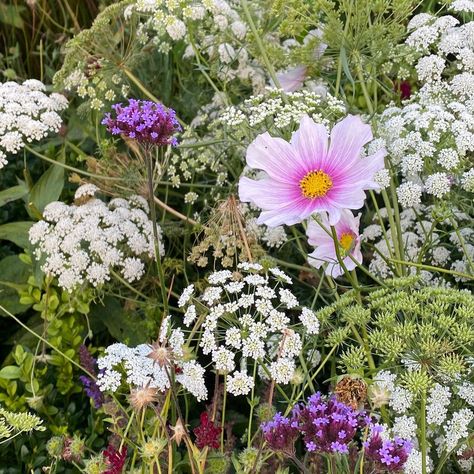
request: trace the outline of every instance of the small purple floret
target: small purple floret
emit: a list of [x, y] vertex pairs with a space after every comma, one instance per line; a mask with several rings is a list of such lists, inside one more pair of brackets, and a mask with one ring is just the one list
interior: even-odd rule
[[177, 118], [174, 110], [169, 108], [165, 108], [162, 104], [149, 101], [130, 99], [128, 105], [124, 106], [121, 103], [111, 106], [115, 112], [115, 118], [111, 113], [107, 113], [102, 121], [102, 123], [112, 135], [122, 135], [127, 138], [132, 139], [144, 144], [151, 144], [159, 146], [171, 145], [176, 147], [177, 141], [173, 134], [182, 130]]
[[[100, 408], [104, 402], [104, 398], [103, 394], [100, 390], [95, 380], [85, 375], [81, 375], [79, 378], [84, 387], [85, 392], [89, 397], [93, 399], [94, 403], [96, 409]], [[97, 375], [96, 364], [96, 359], [92, 357], [85, 345], [81, 345], [79, 349], [79, 357], [81, 366], [86, 370], [92, 375], [95, 376]]]
[[294, 454], [294, 446], [299, 434], [296, 420], [284, 417], [278, 412], [273, 418], [273, 419], [261, 425], [265, 440], [270, 448], [275, 451], [280, 451], [290, 455]]
[[292, 417], [297, 420], [297, 427], [303, 436], [303, 440], [308, 451], [314, 452], [331, 453], [342, 453], [347, 454], [349, 451], [348, 445], [354, 438], [358, 429], [365, 426], [365, 422], [364, 413], [356, 410], [340, 402], [334, 397], [324, 400], [319, 392], [310, 397], [306, 405], [299, 405], [294, 408], [292, 413]]
[[397, 437], [390, 439], [383, 439], [381, 435], [383, 428], [379, 425], [372, 425], [371, 430], [371, 435], [368, 441], [364, 443], [367, 458], [373, 461], [386, 471], [391, 472], [396, 472], [401, 470], [404, 466], [412, 449], [413, 445], [410, 441]]

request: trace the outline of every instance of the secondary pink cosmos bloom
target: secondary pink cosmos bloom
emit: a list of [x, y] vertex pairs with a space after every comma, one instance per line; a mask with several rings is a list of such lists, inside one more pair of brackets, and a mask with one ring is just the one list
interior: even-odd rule
[[[308, 243], [317, 248], [309, 256], [308, 263], [316, 268], [320, 268], [324, 263], [328, 263], [325, 273], [335, 278], [343, 274], [343, 270], [337, 259], [336, 248], [334, 240], [332, 236], [327, 214], [323, 213], [319, 218], [321, 225], [313, 219], [309, 220], [307, 229]], [[362, 263], [363, 258], [360, 248], [361, 244], [360, 240], [359, 229], [360, 214], [355, 218], [350, 210], [345, 209], [341, 213], [341, 217], [334, 227], [340, 247], [339, 248], [341, 258], [347, 270], [353, 270], [358, 265], [351, 259], [350, 254], [357, 262]]]
[[248, 167], [265, 171], [265, 178], [257, 180], [242, 176], [239, 183], [239, 199], [244, 202], [250, 202], [263, 210], [257, 222], [272, 227], [284, 224], [291, 225], [301, 222], [316, 212], [328, 212], [330, 225], [336, 224], [341, 216], [343, 209], [358, 209], [363, 206], [365, 198], [365, 190], [380, 188], [374, 180], [375, 173], [384, 168], [384, 158], [386, 151], [381, 149], [371, 156], [361, 158], [361, 152], [364, 145], [372, 140], [371, 126], [363, 123], [358, 116], [349, 115], [335, 125], [331, 131], [329, 143], [327, 131], [322, 124], [317, 124], [309, 117], [305, 115], [301, 120], [299, 129], [293, 134], [290, 143], [281, 138], [270, 136], [268, 132], [260, 135], [248, 146], [246, 157]]
[[287, 70], [279, 72], [276, 75], [282, 89], [286, 92], [293, 92], [301, 88], [306, 80], [307, 68], [306, 66], [298, 66]]

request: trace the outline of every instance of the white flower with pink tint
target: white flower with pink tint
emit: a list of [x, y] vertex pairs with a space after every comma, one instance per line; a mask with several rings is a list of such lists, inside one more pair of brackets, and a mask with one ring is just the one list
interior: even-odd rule
[[254, 180], [247, 177], [240, 177], [239, 188], [240, 201], [250, 202], [263, 210], [256, 222], [273, 227], [284, 224], [291, 225], [301, 222], [315, 213], [326, 211], [329, 215], [329, 224], [334, 225], [340, 219], [344, 209], [358, 209], [363, 206], [365, 199], [365, 190], [380, 188], [374, 178], [375, 173], [384, 168], [384, 158], [386, 151], [382, 148], [371, 156], [361, 157], [362, 147], [372, 140], [372, 131], [370, 126], [362, 122], [358, 116], [349, 115], [334, 126], [329, 137], [325, 127], [315, 122], [306, 114], [301, 120], [299, 130], [295, 131], [289, 143], [281, 138], [271, 137], [267, 131], [259, 136], [248, 146], [246, 160], [249, 168], [265, 171], [263, 179]]
[[[337, 277], [343, 274], [343, 269], [339, 263], [337, 258], [335, 242], [332, 236], [327, 214], [323, 213], [318, 218], [320, 223], [310, 218], [307, 230], [308, 240], [309, 244], [317, 248], [309, 255], [308, 263], [316, 268], [320, 268], [323, 264], [328, 263], [325, 272], [328, 276]], [[359, 233], [359, 228], [360, 214], [355, 218], [351, 211], [347, 210], [342, 210], [341, 217], [335, 226], [336, 235], [339, 245], [340, 255], [344, 265], [349, 270], [355, 269], [357, 265], [354, 260], [361, 264], [363, 259], [361, 251], [361, 241]]]

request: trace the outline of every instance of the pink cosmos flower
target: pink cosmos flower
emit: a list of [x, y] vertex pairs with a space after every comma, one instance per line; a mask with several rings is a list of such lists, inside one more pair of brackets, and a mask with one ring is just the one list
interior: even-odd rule
[[278, 72], [276, 75], [282, 89], [286, 92], [293, 92], [299, 89], [303, 86], [304, 81], [306, 80], [307, 68], [306, 66], [301, 65], [284, 71]]
[[[335, 243], [332, 236], [325, 229], [331, 233], [328, 217], [326, 213], [322, 213], [319, 219], [322, 225], [312, 219], [309, 220], [307, 230], [308, 241], [310, 245], [317, 247], [309, 256], [308, 263], [316, 268], [320, 268], [324, 263], [328, 263], [325, 273], [335, 278], [343, 274], [343, 270], [337, 259]], [[350, 210], [344, 209], [341, 213], [341, 217], [334, 227], [340, 246], [340, 255], [347, 270], [353, 270], [358, 265], [351, 259], [350, 254], [357, 262], [362, 263], [363, 257], [360, 249], [361, 245], [359, 230], [360, 213], [356, 218]]]
[[265, 171], [264, 179], [257, 180], [242, 176], [239, 183], [239, 195], [242, 202], [250, 202], [263, 210], [257, 221], [272, 227], [284, 224], [291, 225], [301, 222], [316, 212], [326, 211], [329, 215], [329, 222], [332, 226], [337, 223], [344, 209], [358, 209], [363, 206], [365, 198], [365, 190], [380, 188], [374, 180], [374, 174], [384, 168], [384, 158], [386, 151], [381, 149], [371, 156], [361, 158], [361, 152], [364, 145], [372, 140], [371, 126], [363, 123], [358, 116], [349, 115], [334, 126], [331, 132], [329, 144], [327, 131], [322, 124], [317, 124], [309, 117], [305, 115], [301, 120], [299, 129], [293, 135], [289, 143], [282, 138], [272, 137], [267, 132], [258, 136], [248, 147], [246, 157], [248, 167]]

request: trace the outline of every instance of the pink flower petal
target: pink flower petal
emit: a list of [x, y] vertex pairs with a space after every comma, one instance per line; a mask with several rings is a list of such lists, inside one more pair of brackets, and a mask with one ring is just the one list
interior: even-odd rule
[[[328, 263], [325, 273], [335, 278], [343, 274], [343, 268], [338, 262], [337, 257], [335, 243], [331, 235], [328, 235], [323, 226], [329, 231], [328, 215], [322, 214], [320, 218], [321, 225], [317, 222], [313, 220], [309, 221], [307, 228], [308, 243], [316, 248], [308, 257], [308, 263], [319, 269], [324, 262]], [[360, 214], [356, 217], [347, 209], [341, 210], [341, 216], [335, 227], [337, 238], [340, 239], [343, 234], [350, 232], [354, 236], [353, 247], [351, 250], [351, 256], [343, 257], [343, 262], [348, 271], [357, 268], [357, 263], [350, 257], [352, 256], [357, 262], [362, 263], [362, 254], [360, 250], [360, 241], [359, 230]]]
[[257, 137], [249, 146], [247, 150], [246, 157], [247, 164], [254, 169], [259, 169], [265, 171], [268, 175], [276, 180], [294, 185], [293, 172], [295, 165], [299, 160], [294, 150], [289, 143], [281, 138], [271, 137], [267, 131]]
[[295, 192], [294, 185], [290, 185], [276, 181], [271, 178], [267, 178], [259, 180], [253, 180], [246, 177], [241, 177], [239, 183], [239, 197], [242, 202], [251, 202], [263, 210], [258, 220], [259, 223], [264, 223], [270, 226], [277, 226], [286, 223], [294, 223], [299, 222], [300, 205], [298, 205], [299, 197], [297, 191]]
[[320, 169], [326, 157], [328, 144], [328, 135], [325, 127], [321, 124], [316, 124], [309, 116], [305, 115], [301, 120], [299, 129], [295, 132], [294, 132], [290, 142], [295, 148], [298, 155], [306, 165], [306, 171], [308, 172]]
[[331, 171], [339, 173], [342, 171], [352, 167], [354, 162], [357, 162], [360, 158], [360, 153], [364, 145], [373, 139], [371, 127], [363, 122], [359, 116], [349, 115], [334, 126], [331, 132], [328, 156], [328, 162], [330, 167], [327, 172]]

